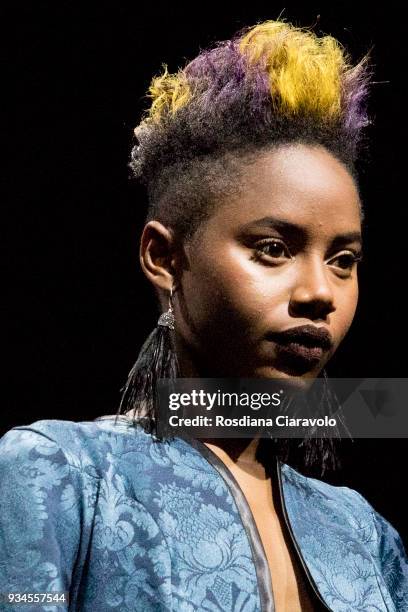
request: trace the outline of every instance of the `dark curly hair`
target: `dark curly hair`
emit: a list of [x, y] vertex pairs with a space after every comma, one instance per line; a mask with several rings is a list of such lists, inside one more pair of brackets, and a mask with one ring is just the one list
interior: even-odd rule
[[[166, 66], [162, 75], [153, 78], [149, 90], [152, 103], [144, 118], [134, 131], [139, 143], [133, 148], [130, 164], [135, 176], [147, 187], [149, 206], [146, 220], [155, 219], [174, 230], [178, 238], [185, 241], [192, 237], [217, 204], [239, 191], [246, 168], [265, 151], [287, 144], [298, 143], [323, 146], [347, 167], [358, 189], [356, 161], [365, 144], [363, 129], [371, 123], [365, 110], [371, 74], [368, 53], [353, 67], [347, 53], [338, 41], [330, 36], [319, 37], [312, 32], [279, 20], [264, 22], [243, 30], [231, 39], [202, 52], [176, 74], [169, 74]], [[144, 407], [144, 423], [149, 431], [153, 431], [157, 415], [154, 398], [157, 378], [174, 378], [178, 373], [176, 356], [165, 350], [163, 328], [157, 328], [146, 341], [124, 387], [119, 414], [133, 409], [140, 416], [140, 405]], [[317, 465], [321, 472], [339, 466], [335, 439], [305, 439], [300, 445], [294, 440], [262, 440], [257, 453], [258, 459], [270, 467], [270, 457], [274, 452], [281, 460], [308, 467]]]
[[319, 37], [309, 30], [295, 27], [283, 21], [266, 21], [240, 32], [231, 40], [218, 43], [214, 48], [204, 51], [175, 74], [169, 74], [166, 66], [163, 75], [153, 78], [149, 90], [152, 103], [145, 117], [134, 131], [139, 143], [132, 149], [131, 164], [134, 173], [147, 187], [149, 203], [147, 220], [154, 218], [173, 228], [181, 239], [187, 239], [193, 235], [201, 221], [211, 214], [212, 206], [240, 188], [240, 178], [246, 167], [263, 150], [290, 143], [320, 144], [342, 161], [356, 180], [355, 162], [364, 142], [362, 129], [370, 123], [365, 108], [366, 96], [371, 74], [367, 54], [357, 65], [352, 66], [348, 55], [338, 41], [330, 36]]

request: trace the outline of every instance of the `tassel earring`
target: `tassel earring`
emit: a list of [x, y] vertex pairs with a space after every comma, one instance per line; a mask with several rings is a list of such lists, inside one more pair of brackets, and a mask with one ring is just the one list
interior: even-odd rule
[[306, 468], [310, 476], [322, 478], [327, 471], [336, 471], [342, 468], [341, 453], [341, 439], [347, 435], [352, 439], [345, 422], [343, 412], [336, 395], [330, 385], [327, 373], [324, 368], [322, 374], [323, 380], [309, 399], [314, 407], [314, 414], [321, 416], [327, 415], [336, 417], [337, 426], [326, 431], [326, 435], [317, 437], [308, 435], [300, 442], [295, 438], [276, 438], [270, 437], [268, 441], [261, 441], [262, 451], [267, 456], [274, 454], [282, 461], [290, 464], [301, 471]]
[[327, 428], [323, 437], [315, 438], [307, 438], [302, 443], [306, 450], [305, 457], [305, 461], [307, 465], [321, 464], [321, 476], [324, 476], [326, 471], [335, 471], [341, 469], [342, 463], [340, 453], [342, 438], [348, 436], [351, 440], [352, 438], [344, 419], [344, 413], [337, 397], [330, 385], [326, 369], [323, 369], [322, 373], [323, 377], [320, 398], [316, 398], [316, 413], [322, 417], [326, 415], [331, 417], [334, 416], [336, 420], [336, 426]]
[[175, 320], [172, 303], [173, 297], [173, 287], [170, 291], [168, 310], [160, 315], [156, 326], [144, 343], [134, 365], [130, 371], [125, 386], [120, 390], [123, 391], [117, 415], [132, 412], [133, 420], [142, 419], [150, 432], [154, 429], [157, 423], [157, 408], [158, 404], [157, 389], [158, 380], [164, 378], [177, 378], [179, 373], [179, 367], [172, 340], [171, 333], [175, 328]]

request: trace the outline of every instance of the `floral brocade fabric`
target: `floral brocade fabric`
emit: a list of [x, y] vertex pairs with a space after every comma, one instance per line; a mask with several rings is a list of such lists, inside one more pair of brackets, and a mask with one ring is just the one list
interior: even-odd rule
[[[34, 593], [69, 592], [69, 601], [64, 604], [43, 603], [10, 605], [0, 601], [0, 610], [105, 612], [152, 611], [269, 612], [263, 606], [254, 553], [249, 534], [230, 488], [214, 465], [196, 448], [181, 438], [160, 442], [129, 421], [111, 418], [77, 423], [58, 420], [46, 420], [10, 430], [0, 441], [0, 593]], [[337, 487], [302, 475], [286, 464], [281, 464], [283, 498], [291, 528], [305, 563], [321, 598], [329, 609], [338, 612], [408, 612], [408, 560], [399, 534], [359, 493], [346, 487]]]

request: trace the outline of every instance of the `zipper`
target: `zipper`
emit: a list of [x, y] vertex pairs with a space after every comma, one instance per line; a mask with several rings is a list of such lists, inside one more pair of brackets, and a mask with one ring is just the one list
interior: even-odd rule
[[331, 610], [323, 600], [318, 590], [315, 582], [306, 564], [297, 541], [294, 535], [293, 530], [288, 515], [284, 499], [282, 482], [281, 469], [282, 462], [276, 457], [276, 463], [278, 482], [279, 495], [280, 503], [286, 526], [288, 530], [292, 542], [305, 573], [316, 596], [321, 603], [324, 609], [331, 611]]

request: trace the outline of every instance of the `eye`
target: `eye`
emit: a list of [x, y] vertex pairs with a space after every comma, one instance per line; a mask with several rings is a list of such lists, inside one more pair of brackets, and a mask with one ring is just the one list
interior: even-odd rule
[[290, 253], [288, 248], [284, 242], [279, 239], [274, 238], [272, 239], [265, 239], [256, 243], [254, 253], [254, 259], [267, 261], [268, 259], [277, 261], [287, 259], [292, 259], [292, 255]]
[[332, 265], [338, 269], [343, 272], [349, 272], [353, 269], [354, 265], [361, 261], [363, 257], [361, 251], [360, 253], [356, 253], [352, 251], [345, 251], [340, 253], [330, 260], [328, 262], [329, 265]]

